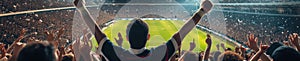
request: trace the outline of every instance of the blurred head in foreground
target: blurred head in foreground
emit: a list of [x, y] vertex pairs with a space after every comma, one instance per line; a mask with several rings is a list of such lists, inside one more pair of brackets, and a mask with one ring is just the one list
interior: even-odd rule
[[243, 61], [243, 57], [236, 53], [231, 51], [225, 51], [225, 52], [221, 54], [218, 58], [218, 61]]
[[55, 49], [52, 44], [51, 44], [47, 42], [35, 42], [28, 44], [20, 51], [17, 61], [56, 61], [57, 59], [57, 55], [55, 53]]
[[271, 57], [273, 58], [273, 61], [299, 61], [300, 59], [300, 53], [296, 50], [293, 48], [286, 46], [281, 46], [279, 47], [275, 50], [274, 51]]
[[185, 52], [182, 56], [183, 57], [180, 57], [178, 61], [199, 61], [198, 56], [197, 54], [190, 51]]
[[283, 44], [279, 42], [276, 42], [272, 43], [268, 49], [267, 48], [266, 54], [271, 56], [275, 49], [276, 49], [281, 46], [283, 46]]

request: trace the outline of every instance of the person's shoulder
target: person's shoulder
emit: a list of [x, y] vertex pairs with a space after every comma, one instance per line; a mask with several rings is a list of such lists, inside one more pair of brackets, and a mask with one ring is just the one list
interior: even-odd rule
[[156, 47], [152, 47], [154, 48], [149, 49], [151, 53], [152, 55], [152, 53], [156, 53], [165, 52], [167, 49], [167, 45], [165, 44], [163, 44]]
[[167, 47], [166, 43], [162, 44], [158, 46], [151, 48], [148, 50], [152, 51], [160, 49], [166, 49]]

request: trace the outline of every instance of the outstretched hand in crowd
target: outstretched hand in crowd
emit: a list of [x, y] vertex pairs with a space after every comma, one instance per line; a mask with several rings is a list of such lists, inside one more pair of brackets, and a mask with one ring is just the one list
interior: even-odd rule
[[211, 46], [212, 42], [211, 38], [209, 34], [207, 34], [206, 44], [209, 46]]
[[[247, 46], [252, 49], [256, 52], [258, 52], [260, 49], [257, 45], [258, 40], [257, 37], [254, 36], [254, 34], [250, 34], [246, 37], [248, 37], [248, 41], [246, 43]], [[263, 51], [258, 57], [264, 61], [270, 61], [271, 59], [265, 54], [263, 54]], [[261, 49], [262, 49], [262, 48], [261, 47]], [[256, 59], [256, 58], [255, 57], [255, 59]]]
[[123, 39], [121, 33], [119, 31], [118, 35], [118, 39], [116, 38], [114, 38], [116, 42], [118, 45], [118, 46], [122, 47], [123, 41]]
[[47, 36], [47, 41], [53, 44], [55, 48], [56, 48], [60, 47], [57, 45], [59, 45], [61, 41], [60, 38], [62, 34], [63, 34], [65, 30], [64, 31], [64, 27], [61, 27], [63, 28], [59, 28], [61, 29], [57, 31], [45, 31], [45, 33]]
[[86, 34], [83, 39], [83, 44], [81, 46], [79, 51], [82, 52], [81, 54], [84, 60], [85, 61], [91, 61], [92, 57], [91, 59], [91, 54], [90, 53], [92, 48], [92, 44], [90, 40], [88, 39], [90, 38], [87, 38]]
[[204, 60], [208, 60], [209, 58], [211, 48], [212, 42], [211, 37], [208, 33], [207, 36], [207, 37], [205, 41], [206, 41], [207, 46], [204, 56]]
[[262, 45], [262, 44], [261, 42], [260, 47], [258, 51], [250, 60], [251, 61], [258, 61], [261, 55], [264, 54], [264, 53], [267, 49], [268, 48], [270, 47], [267, 45]]
[[6, 54], [5, 44], [1, 43], [0, 46], [1, 51], [0, 49], [1, 53], [0, 59], [4, 58]]
[[75, 42], [76, 43], [72, 44], [72, 46], [71, 50], [73, 51], [76, 58], [76, 60], [78, 60], [91, 61], [91, 57], [90, 53], [92, 48], [92, 44], [90, 40], [89, 39], [86, 34], [88, 34], [87, 29], [84, 29], [83, 32], [83, 39], [82, 39], [79, 37], [77, 37]]
[[247, 46], [252, 49], [256, 51], [260, 50], [259, 49], [257, 45], [257, 41], [258, 41], [257, 37], [254, 36], [254, 34], [251, 34], [246, 37], [248, 37], [248, 41], [246, 43]]
[[190, 42], [190, 46], [189, 51], [195, 50], [194, 49], [196, 46], [194, 38], [192, 42]]
[[287, 46], [291, 46], [290, 45], [289, 41], [283, 41], [283, 44]]
[[225, 50], [226, 52], [226, 48], [224, 43], [222, 43], [220, 44], [224, 52]]
[[8, 60], [12, 60], [12, 61], [17, 60], [13, 58], [18, 58], [16, 57], [20, 54], [19, 53], [22, 49], [23, 48], [27, 45], [24, 43], [18, 42], [15, 46], [12, 52], [13, 53], [11, 58]]
[[209, 0], [204, 0], [201, 5], [201, 6], [203, 9], [205, 13], [207, 13], [212, 9], [213, 5], [211, 1]]
[[8, 47], [7, 52], [7, 53], [11, 54], [15, 47], [17, 43], [18, 43], [25, 37], [25, 33], [28, 31], [24, 28], [23, 28], [20, 33], [20, 36], [12, 43], [10, 47]]
[[81, 46], [80, 47], [81, 41], [80, 37], [77, 37], [75, 41], [74, 40], [74, 44], [71, 45], [72, 47], [71, 51], [72, 50], [73, 51], [75, 58], [75, 60], [80, 60], [81, 56], [80, 48]]
[[300, 50], [300, 48], [298, 34], [296, 33], [292, 33], [294, 34], [290, 34], [289, 38], [291, 42], [293, 45], [294, 46], [296, 47], [299, 52]]

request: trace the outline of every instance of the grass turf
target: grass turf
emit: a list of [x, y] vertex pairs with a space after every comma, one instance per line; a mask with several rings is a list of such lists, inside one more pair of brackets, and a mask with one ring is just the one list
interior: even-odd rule
[[[147, 41], [146, 48], [152, 48], [160, 45], [164, 43], [170, 39], [172, 35], [180, 29], [184, 23], [184, 21], [172, 20], [144, 20], [149, 26], [150, 39]], [[114, 39], [119, 37], [117, 35], [119, 31], [121, 33], [124, 40], [123, 44], [123, 48], [128, 49], [130, 46], [128, 42], [125, 37], [126, 37], [126, 32], [127, 24], [131, 21], [127, 20], [118, 20], [104, 29], [102, 30], [107, 36], [114, 44], [115, 45], [117, 45]], [[190, 45], [189, 45], [192, 40], [194, 39], [196, 44], [196, 48], [193, 50], [194, 52], [205, 51], [207, 44], [205, 43], [206, 35], [207, 33], [201, 30], [194, 28], [184, 39], [182, 43], [181, 49], [184, 50], [188, 50]], [[212, 39], [212, 50], [210, 51], [217, 51], [216, 44], [224, 43], [226, 47], [232, 48], [233, 50], [234, 45], [221, 38], [214, 35], [211, 35]], [[93, 46], [97, 47], [97, 41], [96, 43], [95, 38], [92, 38], [93, 42]], [[95, 48], [92, 49], [95, 50]]]

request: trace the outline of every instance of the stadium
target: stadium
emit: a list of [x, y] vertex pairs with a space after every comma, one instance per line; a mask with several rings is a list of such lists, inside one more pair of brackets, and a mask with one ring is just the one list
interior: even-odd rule
[[[106, 55], [104, 50], [111, 50], [106, 47], [102, 47], [106, 42], [101, 44], [94, 33], [95, 29], [90, 27], [82, 13], [78, 7], [74, 6], [73, 0], [41, 0], [37, 1], [27, 0], [18, 0], [14, 1], [6, 0], [1, 1], [0, 24], [1, 29], [0, 38], [1, 60], [5, 59], [9, 61], [21, 61], [26, 59], [21, 58], [13, 59], [19, 56], [27, 53], [31, 54], [31, 52], [26, 52], [26, 46], [30, 46], [35, 43], [40, 43], [44, 46], [48, 45], [47, 43], [54, 47], [54, 51], [57, 50], [58, 60], [53, 60], [56, 61], [70, 60], [85, 61], [116, 61], [110, 59], [115, 57], [110, 57], [110, 55], [116, 55], [119, 60], [125, 60], [120, 56], [124, 56], [122, 54], [118, 53], [115, 46], [120, 47], [125, 50], [124, 55], [127, 51], [132, 54], [131, 50], [134, 51], [128, 38], [127, 29], [131, 22], [137, 18], [139, 18], [149, 26], [149, 38], [146, 42], [145, 49], [149, 49], [151, 53], [157, 47], [168, 43], [179, 30], [201, 9], [203, 1], [193, 0], [84, 0], [85, 8], [90, 16], [112, 44], [115, 53]], [[190, 56], [186, 57], [189, 54], [195, 54], [196, 60], [202, 60], [219, 61], [217, 58], [224, 54], [234, 52], [233, 55], [241, 56], [240, 60], [260, 60], [264, 61], [273, 60], [277, 60], [281, 61], [279, 57], [289, 57], [289, 61], [296, 61], [300, 60], [294, 57], [300, 57], [299, 49], [300, 49], [299, 43], [297, 42], [300, 37], [296, 36], [300, 33], [299, 23], [300, 15], [300, 1], [296, 0], [287, 0], [283, 1], [279, 0], [246, 1], [242, 0], [210, 0], [213, 4], [212, 10], [204, 15], [190, 32], [184, 37], [177, 51], [175, 47], [174, 55], [170, 57], [158, 57], [163, 58], [162, 61], [185, 61], [184, 57], [192, 59], [186, 61], [195, 61]], [[283, 50], [285, 47], [286, 49], [291, 48], [292, 54], [297, 54], [290, 56], [275, 56], [280, 54], [280, 52], [276, 53], [275, 48], [279, 49], [279, 44]], [[270, 59], [262, 58], [255, 58], [260, 50], [264, 50], [260, 57], [266, 56]], [[135, 61], [150, 61], [153, 59], [144, 60], [145, 58]], [[141, 57], [152, 57], [150, 53], [147, 55]], [[206, 43], [211, 37], [211, 44]], [[99, 47], [107, 49], [101, 49], [100, 54], [98, 49]], [[268, 49], [264, 49], [263, 45], [268, 46]], [[272, 46], [278, 42], [277, 47]], [[215, 56], [216, 52], [220, 52], [220, 54]], [[119, 44], [118, 40], [120, 40], [124, 41]], [[196, 46], [192, 48], [192, 42]], [[169, 56], [166, 52], [164, 56]], [[89, 55], [94, 59], [89, 59]], [[42, 56], [32, 56], [35, 57], [44, 57]], [[47, 41], [46, 43], [39, 41]], [[41, 61], [47, 61], [51, 59]], [[210, 37], [207, 36], [209, 33]], [[250, 35], [254, 34], [253, 37]]]
[[[145, 20], [146, 22], [150, 27], [150, 33], [151, 37], [148, 41], [147, 48], [150, 48], [155, 47], [166, 42], [172, 35], [173, 34], [185, 23], [181, 20]], [[189, 42], [192, 42], [193, 38], [195, 40], [204, 40], [202, 41], [196, 41], [197, 45], [200, 45], [196, 47], [194, 51], [201, 52], [199, 51], [204, 51], [206, 47], [205, 40], [204, 42], [205, 38], [202, 36], [206, 36], [207, 33], [210, 33], [199, 29], [195, 29], [190, 33], [187, 35], [190, 37], [185, 38], [183, 44], [186, 46], [181, 46], [183, 50], [187, 50], [189, 47]], [[109, 39], [118, 38], [117, 35], [118, 31], [119, 32], [124, 35], [123, 38], [125, 38], [126, 26], [120, 24], [129, 23], [129, 20], [119, 20], [109, 26], [105, 29], [103, 29], [104, 31], [107, 35]], [[229, 42], [225, 39], [221, 38], [217, 36], [213, 36], [215, 37], [211, 40], [217, 40], [213, 42], [213, 45], [217, 44], [224, 43], [228, 44], [227, 47], [234, 48], [234, 46], [235, 44]], [[127, 42], [127, 44], [124, 44], [123, 48], [129, 48], [129, 43]], [[211, 49], [214, 50], [218, 50], [215, 48]]]

